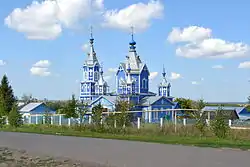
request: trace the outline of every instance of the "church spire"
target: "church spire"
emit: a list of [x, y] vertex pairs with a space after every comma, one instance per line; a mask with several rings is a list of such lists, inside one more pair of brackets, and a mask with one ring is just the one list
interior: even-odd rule
[[162, 81], [159, 86], [158, 88], [159, 90], [159, 96], [170, 96], [170, 91], [171, 87], [170, 83], [167, 82], [166, 73], [164, 65], [163, 65], [162, 80]]
[[90, 50], [88, 54], [87, 62], [88, 64], [92, 64], [92, 65], [97, 62], [98, 62], [94, 48], [94, 43], [93, 32], [93, 28], [91, 25], [90, 30], [90, 37], [89, 42], [90, 46]]

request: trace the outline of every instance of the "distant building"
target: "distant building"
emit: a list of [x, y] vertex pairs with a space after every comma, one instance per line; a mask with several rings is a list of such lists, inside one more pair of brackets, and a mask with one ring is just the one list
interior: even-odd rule
[[[226, 106], [222, 106], [222, 110], [228, 113], [229, 119], [233, 120], [237, 119], [246, 120], [250, 120], [250, 111], [249, 113], [246, 107], [242, 107]], [[205, 115], [207, 116], [208, 111], [209, 112], [211, 113], [210, 118], [213, 119], [215, 113], [219, 108], [219, 106], [205, 106], [202, 110]]]
[[156, 110], [162, 110], [162, 112], [138, 112], [137, 116], [141, 117], [150, 122], [156, 122], [160, 120], [160, 118], [165, 117], [171, 119], [173, 118], [173, 112], [169, 111], [166, 111], [166, 109], [175, 109], [180, 108], [179, 104], [173, 101], [173, 97], [171, 95], [171, 84], [167, 80], [165, 69], [163, 66], [162, 80], [159, 84], [157, 93], [150, 92], [149, 87], [149, 80], [150, 72], [147, 66], [141, 59], [136, 50], [136, 43], [132, 32], [131, 41], [129, 44], [129, 50], [127, 55], [125, 61], [120, 63], [117, 71], [115, 75], [116, 79], [116, 92], [111, 94], [108, 89], [108, 85], [103, 76], [103, 69], [98, 60], [96, 53], [94, 49], [94, 39], [91, 32], [90, 41], [90, 50], [84, 63], [82, 67], [83, 73], [83, 78], [80, 84], [80, 95], [79, 97], [81, 101], [88, 102], [91, 108], [92, 107], [98, 104], [102, 104], [104, 108], [111, 112], [115, 110], [115, 104], [118, 98], [120, 99], [127, 100], [133, 104], [134, 104], [133, 110], [139, 111]]
[[[28, 122], [30, 117], [31, 116], [35, 116], [33, 115], [39, 114], [38, 118], [39, 122], [41, 122], [43, 118], [42, 118], [46, 113], [51, 114], [56, 114], [56, 111], [47, 106], [45, 103], [41, 102], [40, 103], [38, 102], [32, 102], [30, 103], [29, 103], [25, 105], [19, 110], [22, 115], [24, 119], [24, 122]], [[35, 117], [31, 117], [31, 122], [36, 122], [35, 119], [36, 119]]]

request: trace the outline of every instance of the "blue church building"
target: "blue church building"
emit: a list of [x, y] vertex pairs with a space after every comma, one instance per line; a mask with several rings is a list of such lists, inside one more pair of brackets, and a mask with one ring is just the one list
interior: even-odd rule
[[[98, 104], [102, 104], [103, 107], [109, 112], [114, 111], [116, 102], [119, 99], [127, 100], [134, 105], [133, 110], [138, 111], [136, 115], [149, 122], [158, 122], [162, 118], [170, 119], [170, 120], [174, 118], [173, 112], [165, 109], [179, 109], [179, 104], [173, 101], [173, 97], [171, 95], [171, 84], [167, 80], [166, 75], [165, 68], [163, 68], [162, 77], [162, 81], [158, 85], [158, 92], [156, 93], [151, 92], [149, 88], [149, 80], [150, 72], [147, 66], [141, 59], [136, 50], [136, 43], [132, 32], [131, 38], [131, 42], [129, 44], [129, 49], [125, 61], [120, 63], [117, 71], [115, 75], [116, 81], [116, 93], [109, 93], [109, 87], [107, 83], [104, 79], [103, 72], [103, 68], [100, 64], [97, 57], [96, 53], [94, 49], [94, 39], [91, 31], [90, 41], [89, 41], [90, 49], [82, 67], [83, 74], [83, 78], [80, 84], [80, 100], [86, 102], [90, 105], [90, 108]], [[158, 112], [153, 112], [153, 110], [158, 110]]]

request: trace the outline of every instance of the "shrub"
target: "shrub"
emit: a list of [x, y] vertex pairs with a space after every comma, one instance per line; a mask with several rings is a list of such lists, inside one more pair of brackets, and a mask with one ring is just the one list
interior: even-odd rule
[[22, 116], [19, 112], [17, 108], [17, 106], [18, 105], [14, 104], [8, 116], [8, 120], [10, 125], [13, 127], [18, 127], [22, 125], [23, 124], [22, 120]]
[[216, 114], [214, 120], [211, 121], [211, 129], [215, 136], [219, 138], [226, 138], [228, 133], [230, 130], [230, 128], [227, 121], [228, 121], [228, 117], [226, 113], [224, 112], [226, 111], [223, 111], [222, 107], [219, 107], [217, 111], [216, 110]]

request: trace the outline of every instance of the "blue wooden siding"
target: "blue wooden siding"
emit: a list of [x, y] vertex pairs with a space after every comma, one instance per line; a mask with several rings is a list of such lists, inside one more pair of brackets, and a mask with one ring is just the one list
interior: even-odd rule
[[145, 65], [140, 75], [140, 93], [148, 93], [149, 87], [149, 73], [147, 69], [146, 65]]
[[134, 84], [135, 84], [135, 93], [139, 93], [139, 74], [131, 74], [132, 79], [135, 80], [136, 80]]
[[44, 104], [42, 104], [40, 105], [29, 112], [27, 113], [34, 114], [45, 114], [46, 112], [46, 111], [50, 113], [56, 113], [56, 111], [50, 108]]
[[96, 105], [100, 104], [105, 108], [106, 108], [111, 111], [113, 111], [115, 107], [115, 105], [111, 102], [105, 98], [103, 97], [100, 98], [93, 103], [92, 102], [92, 106], [96, 106]]

